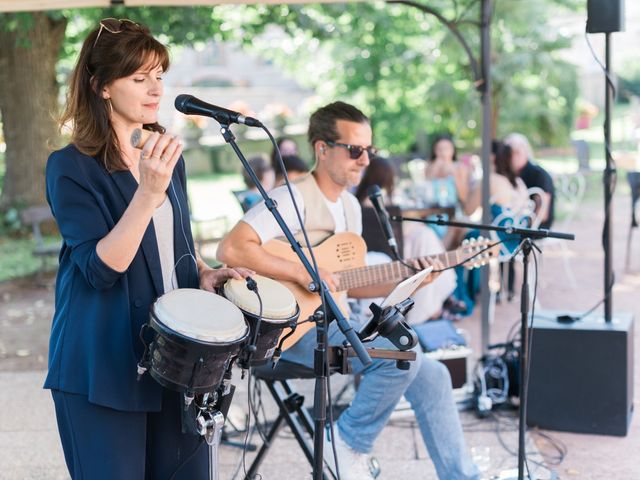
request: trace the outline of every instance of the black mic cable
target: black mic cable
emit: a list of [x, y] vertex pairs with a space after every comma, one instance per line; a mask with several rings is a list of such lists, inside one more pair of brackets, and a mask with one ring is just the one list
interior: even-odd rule
[[399, 253], [396, 239], [390, 222], [390, 218], [383, 201], [381, 189], [378, 185], [374, 184], [369, 187], [367, 191], [368, 197], [374, 208], [381, 227], [386, 238], [389, 246], [393, 255], [396, 260], [402, 261]]

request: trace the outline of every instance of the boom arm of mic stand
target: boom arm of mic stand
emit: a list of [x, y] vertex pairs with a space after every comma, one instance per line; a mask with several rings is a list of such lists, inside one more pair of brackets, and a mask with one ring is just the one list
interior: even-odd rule
[[575, 235], [570, 233], [558, 232], [552, 231], [545, 229], [534, 229], [509, 226], [501, 226], [452, 221], [448, 221], [439, 216], [434, 220], [393, 215], [390, 220], [397, 222], [401, 222], [405, 221], [436, 225], [476, 229], [486, 231], [496, 231], [528, 238], [536, 239], [541, 238], [555, 238], [567, 240], [575, 240]]
[[341, 331], [345, 336], [347, 340], [357, 354], [359, 359], [364, 365], [368, 365], [372, 363], [371, 357], [354, 330], [344, 316], [326, 287], [320, 279], [304, 254], [299, 244], [295, 239], [289, 228], [277, 209], [277, 204], [267, 193], [235, 141], [235, 137], [227, 125], [221, 123], [221, 132], [226, 142], [229, 143], [240, 160], [245, 170], [258, 189], [262, 197], [265, 201], [266, 206], [274, 217], [288, 241], [312, 279], [319, 289], [318, 294], [323, 296], [327, 305], [329, 312], [325, 312], [329, 321], [335, 319]]

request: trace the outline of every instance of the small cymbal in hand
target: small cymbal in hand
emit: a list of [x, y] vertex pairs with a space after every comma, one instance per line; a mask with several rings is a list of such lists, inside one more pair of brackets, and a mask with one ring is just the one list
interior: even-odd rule
[[132, 133], [130, 140], [131, 145], [135, 148], [142, 149], [144, 145], [153, 132], [148, 130], [144, 130], [136, 127]]

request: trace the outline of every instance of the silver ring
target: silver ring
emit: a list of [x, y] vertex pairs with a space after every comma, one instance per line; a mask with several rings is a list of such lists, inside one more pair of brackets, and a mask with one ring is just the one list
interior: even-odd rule
[[161, 161], [165, 163], [167, 162], [167, 158], [163, 155], [161, 155], [160, 158]]

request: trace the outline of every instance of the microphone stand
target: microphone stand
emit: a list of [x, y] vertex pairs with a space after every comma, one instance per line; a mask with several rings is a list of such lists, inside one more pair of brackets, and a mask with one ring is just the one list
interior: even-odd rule
[[[494, 231], [503, 232], [509, 235], [518, 235], [522, 241], [512, 256], [514, 257], [521, 251], [523, 255], [523, 277], [521, 289], [521, 303], [520, 307], [521, 317], [520, 372], [519, 396], [520, 400], [519, 410], [518, 447], [518, 480], [524, 480], [525, 454], [526, 415], [528, 388], [528, 353], [529, 331], [528, 325], [529, 309], [529, 287], [528, 278], [529, 256], [533, 249], [541, 250], [533, 243], [533, 239], [548, 238], [557, 238], [567, 240], [575, 240], [575, 234], [550, 231], [546, 229], [534, 229], [509, 226], [500, 226], [443, 220], [441, 216], [434, 220], [430, 220], [398, 216], [391, 216], [392, 221], [410, 221], [431, 224], [476, 229], [483, 231]], [[527, 479], [531, 480], [528, 474]]]
[[314, 354], [315, 391], [314, 396], [314, 459], [313, 476], [314, 480], [321, 480], [323, 476], [323, 456], [324, 434], [326, 419], [328, 373], [326, 366], [328, 337], [327, 332], [329, 323], [334, 320], [363, 364], [368, 365], [372, 363], [371, 358], [357, 334], [343, 315], [327, 288], [304, 254], [300, 245], [296, 240], [277, 209], [277, 204], [267, 193], [235, 141], [235, 137], [229, 128], [228, 124], [221, 123], [221, 133], [226, 142], [231, 146], [248, 174], [258, 189], [265, 202], [266, 206], [273, 216], [293, 249], [312, 279], [312, 291], [319, 293], [327, 309], [326, 313], [321, 311], [316, 313], [317, 344]]

